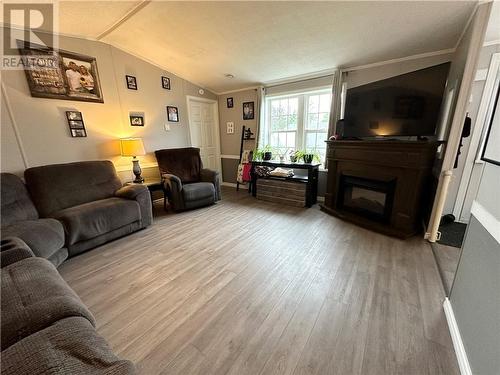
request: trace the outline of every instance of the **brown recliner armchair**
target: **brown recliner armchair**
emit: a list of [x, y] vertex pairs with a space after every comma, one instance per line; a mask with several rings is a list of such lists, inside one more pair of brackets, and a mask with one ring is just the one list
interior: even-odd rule
[[176, 211], [187, 210], [209, 205], [214, 203], [221, 199], [219, 172], [212, 170], [203, 168], [199, 148], [188, 147], [190, 148], [164, 149], [155, 151], [156, 157], [166, 192], [172, 207]]

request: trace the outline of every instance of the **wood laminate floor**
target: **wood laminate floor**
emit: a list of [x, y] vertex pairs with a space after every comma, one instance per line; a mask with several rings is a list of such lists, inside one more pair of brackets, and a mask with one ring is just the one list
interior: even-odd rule
[[163, 214], [160, 202], [155, 209], [157, 215], [151, 227], [93, 250], [67, 261], [59, 271], [96, 316], [98, 329], [118, 354], [135, 362], [140, 374], [239, 374], [290, 374], [451, 375], [459, 373], [442, 307], [444, 294], [430, 246], [419, 238], [402, 241], [365, 230], [323, 213], [316, 207], [304, 209], [283, 206], [256, 200], [243, 191], [224, 189], [224, 200], [213, 206], [179, 214]]
[[442, 280], [446, 294], [449, 295], [453, 284], [455, 274], [457, 270], [460, 258], [461, 252], [461, 248], [459, 248], [441, 244], [437, 242], [431, 244], [438, 266], [441, 272]]

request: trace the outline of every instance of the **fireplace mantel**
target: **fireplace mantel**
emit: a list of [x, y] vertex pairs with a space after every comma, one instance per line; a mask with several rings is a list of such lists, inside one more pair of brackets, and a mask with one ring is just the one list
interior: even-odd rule
[[[399, 237], [405, 238], [420, 232], [423, 210], [427, 207], [432, 188], [431, 172], [438, 144], [434, 142], [422, 141], [395, 141], [383, 140], [361, 141], [342, 141], [327, 141], [328, 145], [327, 157], [328, 165], [327, 191], [325, 195], [325, 202], [321, 209], [327, 212], [373, 230]], [[390, 212], [385, 221], [376, 220], [368, 215], [363, 215], [362, 211], [356, 212], [343, 203], [345, 188], [342, 181], [349, 181], [346, 177], [368, 180], [376, 182], [394, 182], [394, 190], [386, 204], [390, 204]]]

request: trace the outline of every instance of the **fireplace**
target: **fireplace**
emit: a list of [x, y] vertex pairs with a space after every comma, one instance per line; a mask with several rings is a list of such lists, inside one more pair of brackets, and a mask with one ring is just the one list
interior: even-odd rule
[[376, 140], [336, 140], [327, 142], [328, 146], [327, 154], [328, 168], [327, 186], [324, 203], [321, 207], [324, 211], [341, 218], [379, 232], [404, 238], [421, 231], [424, 212], [430, 205], [428, 197], [432, 195], [432, 168], [437, 146], [437, 142], [425, 141]]
[[342, 174], [340, 178], [340, 184], [337, 205], [338, 209], [352, 212], [370, 219], [386, 223], [390, 221], [393, 203], [396, 178], [389, 181], [382, 181], [346, 175]]

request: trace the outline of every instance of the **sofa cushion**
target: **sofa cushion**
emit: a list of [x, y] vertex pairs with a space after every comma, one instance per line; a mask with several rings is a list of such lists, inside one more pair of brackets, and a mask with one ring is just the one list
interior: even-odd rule
[[2, 227], [2, 238], [9, 237], [19, 237], [30, 247], [36, 256], [48, 258], [54, 254], [58, 250], [64, 247], [64, 230], [62, 225], [59, 221], [49, 218], [44, 219], [29, 220], [17, 222], [8, 226]]
[[111, 350], [103, 338], [97, 334], [88, 320], [80, 317], [71, 317], [58, 321], [50, 326], [23, 339], [2, 352], [1, 370], [2, 375], [64, 374], [79, 375], [102, 374], [113, 375], [135, 374], [134, 365], [129, 361], [119, 359]]
[[43, 217], [47, 217], [58, 211], [85, 203], [112, 197], [115, 191], [119, 189], [122, 185], [113, 165], [110, 161], [87, 161], [73, 163], [42, 166], [27, 169], [24, 173], [27, 187], [34, 203], [39, 213]]
[[200, 183], [195, 183], [183, 185], [183, 196], [185, 201], [192, 201], [207, 198], [213, 197], [215, 202], [215, 189], [213, 184], [208, 182], [198, 182]]
[[62, 278], [54, 266], [48, 260], [37, 257], [24, 259], [3, 268], [1, 274], [1, 349], [3, 350], [24, 338], [51, 325], [61, 319], [74, 316], [84, 317], [94, 324], [94, 318], [78, 297]]
[[66, 244], [69, 246], [81, 241], [90, 239], [140, 220], [140, 209], [139, 205], [136, 201], [114, 197], [91, 202], [72, 207], [59, 211], [54, 214], [54, 218], [62, 222], [66, 235]]
[[22, 180], [18, 176], [7, 173], [1, 173], [0, 178], [1, 187], [0, 188], [1, 199], [0, 200], [1, 206], [0, 210], [1, 214], [1, 223], [2, 227], [18, 221], [27, 220], [33, 220], [38, 218], [38, 213]]

